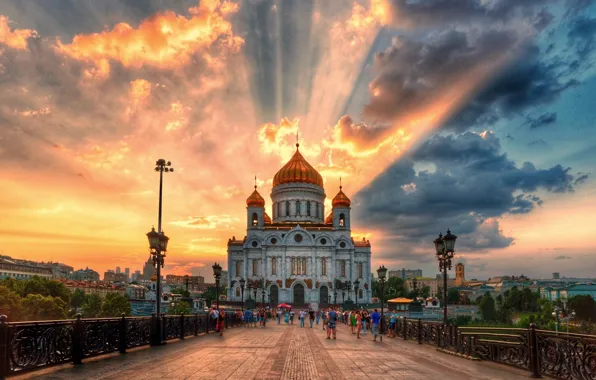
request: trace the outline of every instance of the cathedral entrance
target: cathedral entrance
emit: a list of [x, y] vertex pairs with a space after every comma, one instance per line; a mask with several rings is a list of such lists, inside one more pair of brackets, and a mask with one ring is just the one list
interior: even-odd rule
[[321, 286], [319, 290], [320, 296], [319, 303], [321, 307], [327, 307], [329, 302], [329, 297], [328, 299], [329, 294], [327, 286]]
[[305, 290], [303, 285], [301, 284], [296, 284], [293, 289], [293, 299], [294, 299], [293, 303], [295, 307], [301, 306], [304, 305], [305, 297], [304, 299], [305, 294]]
[[276, 285], [272, 285], [270, 288], [270, 294], [272, 307], [276, 307], [279, 303], [279, 289]]

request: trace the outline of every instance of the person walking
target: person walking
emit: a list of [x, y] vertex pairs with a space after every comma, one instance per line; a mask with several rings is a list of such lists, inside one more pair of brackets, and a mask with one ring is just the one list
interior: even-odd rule
[[315, 313], [311, 308], [308, 313], [310, 325], [310, 328], [312, 328], [314, 323], [315, 317]]
[[304, 320], [305, 314], [304, 310], [301, 310], [299, 314], [300, 326], [302, 329], [304, 326]]
[[287, 324], [289, 324], [289, 311], [287, 308], [285, 311], [284, 322]]
[[327, 311], [323, 310], [321, 314], [323, 322], [323, 330], [327, 329], [326, 328]]
[[362, 335], [366, 335], [368, 329], [370, 325], [370, 315], [367, 310], [363, 310], [362, 330]]
[[294, 318], [295, 317], [295, 313], [294, 311], [290, 309], [290, 324], [294, 325], [293, 324]]
[[397, 319], [398, 318], [397, 311], [394, 310], [391, 315], [390, 318], [390, 322], [389, 337], [396, 337], [396, 331], [395, 331]]
[[223, 331], [225, 327], [225, 312], [222, 310], [220, 310], [218, 316], [218, 326], [219, 336], [223, 336]]
[[352, 334], [355, 334], [356, 322], [356, 311], [354, 310], [353, 309], [350, 313], [349, 317], [349, 321], [351, 329]]
[[320, 318], [321, 314], [321, 310], [319, 309], [318, 308], [315, 314], [316, 318], [316, 324], [318, 327]]
[[357, 339], [361, 339], [360, 336], [360, 332], [362, 328], [363, 322], [362, 315], [360, 311], [356, 312], [356, 331]]
[[377, 309], [374, 309], [374, 311], [371, 316], [372, 321], [372, 325], [373, 341], [376, 341], [377, 337], [379, 334], [379, 329], [381, 321], [381, 316]]
[[278, 309], [276, 313], [277, 317], [277, 324], [279, 325], [281, 321], [281, 316], [282, 312], [281, 309]]
[[336, 339], [336, 325], [338, 317], [338, 316], [337, 312], [333, 309], [331, 308], [327, 316], [328, 321], [327, 328], [327, 338], [325, 339], [331, 339], [331, 336], [333, 336], [333, 339]]

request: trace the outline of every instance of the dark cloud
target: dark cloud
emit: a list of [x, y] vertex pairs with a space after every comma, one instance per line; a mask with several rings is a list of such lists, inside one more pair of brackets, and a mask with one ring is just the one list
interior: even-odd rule
[[529, 162], [518, 165], [502, 153], [499, 139], [490, 133], [478, 134], [467, 132], [461, 135], [434, 136], [406, 157], [397, 162], [354, 197], [354, 201], [357, 206], [355, 219], [366, 225], [383, 230], [387, 236], [392, 236], [406, 246], [426, 243], [448, 227], [461, 237], [457, 242], [461, 249], [474, 251], [507, 247], [513, 243], [514, 238], [505, 236], [499, 227], [498, 218], [506, 214], [526, 214], [542, 204], [542, 200], [534, 193], [539, 190], [554, 192], [570, 192], [574, 190], [575, 177], [570, 174], [570, 169], [557, 165], [548, 169], [539, 169]]
[[569, 39], [577, 54], [580, 59], [586, 59], [594, 51], [596, 40], [596, 18], [592, 18], [581, 16], [572, 21], [568, 35]]
[[530, 129], [535, 129], [547, 126], [553, 124], [557, 121], [557, 112], [549, 112], [539, 116], [538, 118], [534, 118], [529, 116], [527, 117], [527, 121], [525, 124], [529, 125]]

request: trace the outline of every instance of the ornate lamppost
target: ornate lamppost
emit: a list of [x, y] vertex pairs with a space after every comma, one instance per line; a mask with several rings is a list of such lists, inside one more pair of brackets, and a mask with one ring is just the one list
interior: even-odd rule
[[452, 234], [448, 228], [446, 236], [444, 236], [440, 233], [438, 238], [433, 241], [435, 245], [437, 259], [439, 262], [439, 268], [443, 273], [443, 314], [444, 324], [448, 323], [447, 296], [447, 269], [452, 270], [452, 260], [454, 256], [454, 249], [457, 236]]
[[252, 284], [249, 280], [248, 287], [248, 300], [251, 300], [251, 292], [252, 288]]
[[357, 278], [354, 282], [355, 301], [356, 308], [358, 308], [358, 300], [359, 282]]
[[558, 306], [557, 305], [554, 309], [554, 312], [553, 310], [552, 315], [555, 319], [555, 324], [556, 331], [557, 333], [559, 329], [560, 319], [560, 314], [562, 313], [562, 309]]
[[222, 270], [221, 266], [217, 263], [216, 263], [211, 267], [213, 268], [213, 272], [216, 284], [216, 306], [219, 311], [219, 286], [221, 275]]
[[385, 268], [382, 264], [382, 266], [378, 268], [377, 272], [381, 290], [381, 317], [379, 329], [380, 329], [380, 341], [382, 342], [383, 335], [384, 313], [384, 287], [386, 278], [387, 268]]
[[240, 284], [241, 291], [242, 303], [242, 311], [244, 311], [244, 293], [245, 283], [246, 281], [242, 278], [239, 280]]
[[152, 262], [156, 270], [156, 312], [159, 316], [161, 312], [161, 268], [163, 268], [167, 250], [167, 246], [169, 239], [163, 232], [158, 233], [153, 227], [152, 230], [146, 234], [149, 242], [150, 251], [152, 258]]

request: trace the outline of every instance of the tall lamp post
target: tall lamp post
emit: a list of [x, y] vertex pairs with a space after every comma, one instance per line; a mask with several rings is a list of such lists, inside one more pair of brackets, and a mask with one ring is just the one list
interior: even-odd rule
[[380, 341], [382, 342], [383, 335], [384, 313], [384, 287], [386, 278], [387, 268], [385, 268], [382, 264], [382, 266], [378, 268], [377, 272], [381, 290], [381, 319], [379, 328], [380, 330]]
[[242, 311], [244, 311], [244, 294], [245, 282], [246, 282], [242, 277], [239, 282], [240, 282], [241, 293], [242, 301]]
[[359, 282], [357, 278], [354, 282], [355, 301], [356, 308], [358, 308], [358, 300]]
[[219, 286], [221, 275], [222, 270], [221, 266], [217, 263], [216, 263], [211, 267], [213, 268], [213, 272], [216, 284], [216, 306], [219, 311]]
[[566, 317], [567, 323], [566, 322], [567, 328], [567, 334], [569, 334], [569, 323], [570, 319], [576, 318], [575, 317], [576, 315], [575, 311], [569, 310], [568, 309]]
[[248, 287], [248, 300], [252, 299], [251, 298], [251, 294], [252, 286], [250, 282], [249, 283], [247, 289]]
[[452, 260], [454, 256], [454, 249], [457, 236], [452, 234], [448, 228], [446, 236], [444, 236], [440, 233], [438, 238], [433, 241], [435, 245], [437, 259], [439, 262], [439, 268], [443, 273], [443, 281], [443, 318], [445, 325], [448, 321], [448, 316], [447, 305], [448, 301], [447, 296], [447, 269], [452, 270]]
[[562, 311], [562, 309], [558, 306], [557, 305], [554, 309], [554, 312], [553, 310], [552, 315], [555, 319], [555, 324], [556, 322], [555, 328], [556, 326], [556, 331], [557, 333], [559, 329], [560, 319], [560, 315]]

